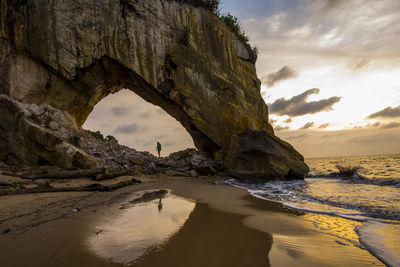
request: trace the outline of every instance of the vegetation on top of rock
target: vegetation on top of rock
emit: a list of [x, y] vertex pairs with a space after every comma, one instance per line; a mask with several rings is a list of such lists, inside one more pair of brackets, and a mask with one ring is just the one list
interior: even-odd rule
[[105, 139], [103, 135], [100, 131], [94, 131], [88, 130], [89, 133], [94, 137], [99, 140], [105, 141]]
[[181, 1], [190, 4], [194, 6], [199, 6], [204, 8], [208, 10], [217, 15], [219, 15], [220, 11], [219, 7], [220, 1], [218, 0], [179, 0]]
[[[222, 15], [220, 9], [220, 0], [176, 0], [190, 4], [197, 7], [202, 7], [210, 11], [216, 15], [235, 33], [237, 37], [251, 48], [255, 54], [258, 54], [258, 50], [256, 46], [251, 47], [249, 43], [249, 37], [245, 33], [240, 24], [238, 18], [229, 13], [225, 15]], [[189, 31], [185, 31], [182, 35], [179, 40], [179, 44], [180, 43], [187, 45]]]
[[104, 141], [111, 141], [109, 140], [114, 139], [116, 138], [110, 135], [107, 135], [104, 139], [104, 135], [99, 131], [95, 131], [87, 130], [92, 136], [99, 140]]
[[238, 38], [246, 43], [250, 42], [249, 41], [249, 38], [241, 28], [240, 24], [238, 21], [237, 17], [236, 17], [232, 15], [228, 12], [228, 13], [229, 14], [220, 16], [220, 17], [229, 28], [236, 34]]
[[115, 139], [115, 140], [117, 139], [113, 136], [109, 135], [107, 135], [105, 139], [107, 140], [105, 141], [111, 141], [109, 140]]

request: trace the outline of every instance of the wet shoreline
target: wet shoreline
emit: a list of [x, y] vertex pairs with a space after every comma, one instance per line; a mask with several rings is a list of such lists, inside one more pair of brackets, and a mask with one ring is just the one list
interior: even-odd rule
[[[36, 195], [36, 199], [17, 200], [23, 196], [8, 196], [5, 202], [9, 208], [1, 213], [0, 220], [2, 224], [25, 225], [24, 231], [13, 227], [10, 232], [0, 236], [0, 246], [4, 252], [0, 257], [0, 266], [15, 266], [27, 264], [42, 266], [122, 266], [111, 257], [100, 257], [88, 247], [87, 242], [91, 237], [102, 235], [96, 229], [103, 217], [111, 220], [127, 210], [120, 209], [122, 204], [139, 197], [146, 190], [170, 189], [173, 195], [196, 201], [195, 207], [181, 228], [160, 245], [147, 250], [143, 255], [126, 265], [139, 266], [153, 266], [159, 264], [166, 266], [205, 266], [219, 266], [226, 264], [230, 266], [267, 266], [271, 265], [286, 266], [293, 264], [300, 266], [331, 266], [344, 265], [361, 266], [367, 264], [382, 266], [384, 265], [367, 251], [351, 244], [341, 244], [339, 239], [329, 234], [318, 232], [312, 224], [304, 218], [305, 213], [289, 210], [282, 205], [254, 198], [245, 191], [226, 185], [215, 185], [212, 178], [194, 179], [174, 178], [176, 179], [150, 179], [139, 185], [123, 188], [114, 192], [70, 193], [53, 193]], [[50, 219], [35, 226], [28, 222], [23, 222], [24, 218], [35, 218], [45, 214], [46, 210], [54, 214], [58, 214], [59, 218]], [[30, 209], [31, 217], [22, 216], [25, 212], [16, 209], [24, 203], [28, 204], [23, 209]], [[79, 212], [72, 212], [72, 207], [79, 202], [80, 208]], [[72, 202], [70, 206], [65, 205], [66, 198]], [[154, 210], [158, 208], [153, 198]], [[162, 207], [167, 209], [167, 201]], [[19, 221], [11, 216], [19, 217]]]

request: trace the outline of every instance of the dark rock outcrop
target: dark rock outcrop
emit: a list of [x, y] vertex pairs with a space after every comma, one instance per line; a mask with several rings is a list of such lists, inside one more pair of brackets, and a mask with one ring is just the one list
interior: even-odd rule
[[264, 131], [260, 131], [246, 130], [235, 135], [232, 140], [231, 150], [227, 158], [226, 165], [232, 175], [241, 178], [248, 178], [261, 180], [265, 177], [282, 177], [286, 179], [304, 179], [304, 173], [308, 173], [309, 169], [303, 162], [303, 156], [294, 149], [291, 145], [275, 136], [270, 135]]
[[[136, 1], [131, 0], [61, 1], [27, 0], [23, 1], [1, 0], [0, 24], [0, 93], [23, 105], [44, 105], [52, 110], [44, 127], [25, 119], [21, 120], [16, 113], [6, 117], [12, 121], [3, 122], [4, 114], [0, 114], [1, 160], [10, 159], [37, 164], [39, 159], [61, 167], [79, 167], [79, 162], [71, 163], [70, 151], [82, 154], [87, 165], [97, 160], [84, 157], [83, 151], [91, 155], [90, 146], [75, 149], [66, 133], [49, 132], [47, 127], [55, 126], [62, 119], [57, 114], [71, 114], [77, 132], [97, 102], [106, 96], [123, 88], [129, 88], [147, 101], [159, 106], [179, 121], [191, 135], [197, 148], [211, 156], [215, 160], [222, 160], [225, 170], [241, 177], [253, 177], [269, 179], [296, 178], [304, 176], [308, 171], [302, 156], [286, 143], [274, 136], [273, 130], [268, 121], [268, 110], [260, 94], [260, 83], [255, 70], [256, 56], [249, 46], [242, 43], [218, 17], [204, 9], [169, 0]], [[20, 142], [27, 146], [34, 144], [30, 149], [21, 147]], [[46, 139], [54, 140], [51, 147]], [[25, 139], [37, 138], [27, 143]], [[185, 32], [185, 42], [181, 37]]]

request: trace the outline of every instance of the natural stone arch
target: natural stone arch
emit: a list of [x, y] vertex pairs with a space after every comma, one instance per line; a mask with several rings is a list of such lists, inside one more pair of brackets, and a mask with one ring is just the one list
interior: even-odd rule
[[93, 77], [101, 77], [99, 84], [109, 85], [102, 90], [98, 89], [98, 94], [94, 95], [88, 95], [78, 103], [76, 101], [69, 111], [77, 120], [79, 126], [83, 125], [94, 106], [111, 93], [115, 93], [122, 89], [126, 89], [132, 91], [146, 101], [151, 103], [161, 108], [178, 121], [187, 131], [192, 137], [196, 147], [204, 151], [210, 152], [215, 151], [219, 151], [221, 148], [202, 132], [193, 124], [191, 119], [186, 113], [182, 112], [180, 105], [170, 96], [171, 91], [165, 88], [163, 92], [157, 90], [147, 83], [138, 75], [130, 70], [125, 68], [119, 64], [105, 57], [94, 65], [86, 69], [82, 73], [82, 78], [79, 82], [85, 83], [86, 78], [93, 82]]
[[138, 1], [128, 0], [72, 1], [38, 1], [28, 0], [23, 2], [2, 0], [1, 35], [1, 72], [6, 74], [0, 88], [0, 92], [22, 102], [39, 104], [47, 103], [56, 109], [69, 112], [80, 127], [96, 103], [109, 94], [124, 88], [130, 89], [147, 101], [159, 106], [180, 122], [191, 135], [197, 148], [209, 153], [214, 159], [222, 159], [227, 170], [236, 175], [276, 178], [285, 176], [299, 177], [308, 171], [302, 156], [289, 145], [274, 136], [272, 127], [268, 122], [268, 110], [260, 94], [260, 84], [255, 71], [256, 56], [250, 47], [239, 40], [217, 17], [206, 10], [170, 0]]

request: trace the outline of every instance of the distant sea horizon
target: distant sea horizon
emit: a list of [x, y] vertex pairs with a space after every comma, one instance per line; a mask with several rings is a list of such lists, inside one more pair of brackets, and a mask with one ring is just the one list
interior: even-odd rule
[[325, 158], [342, 157], [355, 157], [372, 156], [387, 156], [400, 155], [400, 151], [399, 153], [383, 153], [381, 154], [377, 153], [365, 154], [353, 155], [355, 154], [349, 155], [340, 155], [322, 156], [304, 156], [305, 159]]

